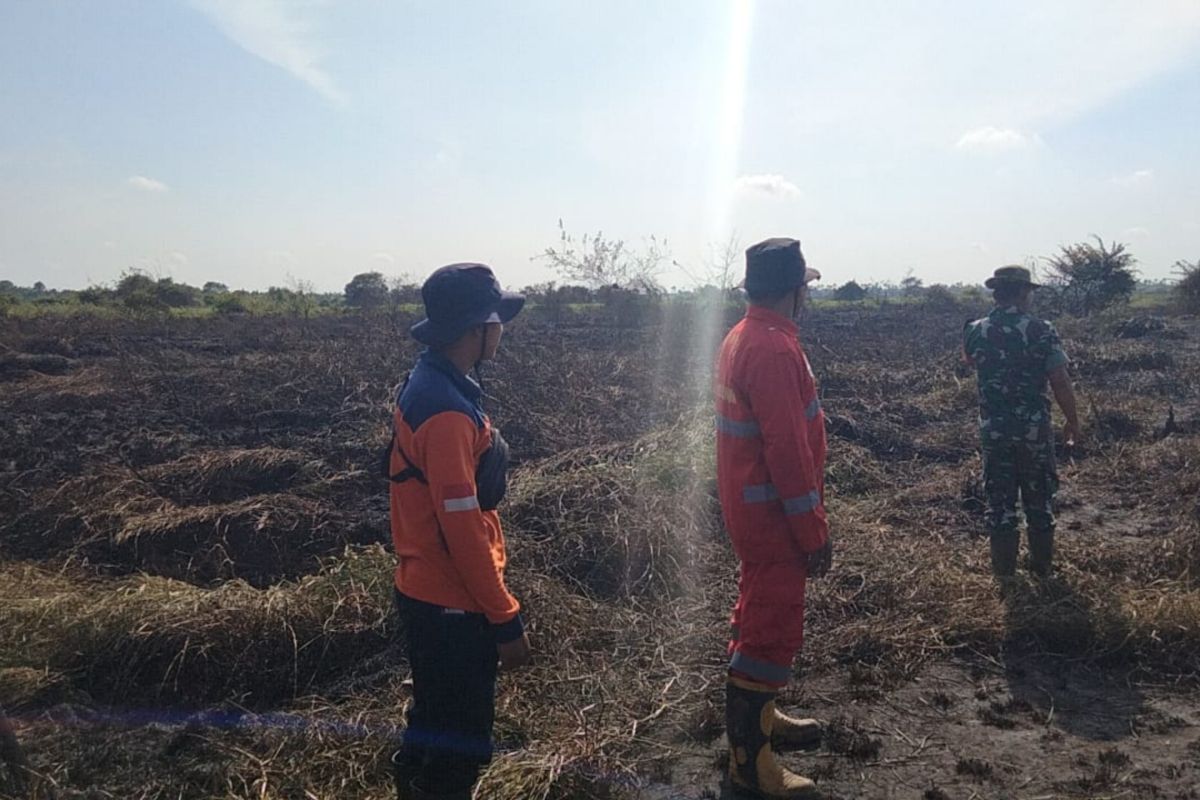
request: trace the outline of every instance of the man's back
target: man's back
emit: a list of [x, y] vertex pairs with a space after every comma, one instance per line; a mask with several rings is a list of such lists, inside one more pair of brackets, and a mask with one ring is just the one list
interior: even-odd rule
[[1050, 407], [1047, 392], [1047, 374], [1068, 361], [1052, 324], [1010, 307], [997, 307], [984, 318], [968, 323], [964, 331], [964, 353], [977, 369], [981, 433], [985, 445], [990, 440], [1020, 438], [1035, 439], [1046, 433], [1050, 424]]
[[[791, 320], [753, 306], [745, 318], [728, 334], [719, 354], [716, 387], [718, 482], [726, 524], [740, 557], [747, 560], [768, 560], [796, 556], [820, 546], [824, 539], [823, 476], [826, 443], [823, 418], [812, 374]], [[779, 535], [791, 529], [795, 536]]]

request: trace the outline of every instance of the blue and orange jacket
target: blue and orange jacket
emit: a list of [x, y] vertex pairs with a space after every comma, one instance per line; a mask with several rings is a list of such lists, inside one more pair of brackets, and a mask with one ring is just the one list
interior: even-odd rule
[[826, 544], [828, 532], [824, 503], [824, 464], [827, 450], [824, 418], [811, 369], [797, 336], [798, 331], [794, 321], [761, 307], [751, 306], [742, 320], [726, 336], [719, 355], [715, 389], [718, 483], [722, 512], [736, 553], [742, 561], [759, 563], [792, 560], [815, 552]]
[[523, 631], [518, 602], [505, 586], [505, 541], [497, 511], [481, 509], [476, 492], [475, 473], [481, 456], [492, 443], [491, 423], [480, 405], [481, 388], [443, 355], [425, 350], [398, 396], [394, 417], [395, 442], [390, 455], [390, 472], [396, 475], [414, 466], [425, 478], [391, 483], [390, 500], [392, 539], [399, 562], [395, 572], [395, 586], [407, 596], [443, 607], [486, 615], [501, 643], [518, 638]]

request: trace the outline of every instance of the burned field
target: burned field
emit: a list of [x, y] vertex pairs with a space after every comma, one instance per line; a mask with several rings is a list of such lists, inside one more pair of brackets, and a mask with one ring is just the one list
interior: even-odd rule
[[[20, 739], [29, 772], [0, 769], [0, 795], [91, 798], [390, 797], [388, 764], [409, 692], [391, 609], [386, 484], [375, 472], [392, 388], [415, 353], [403, 320], [382, 315], [303, 319], [5, 320], [0, 333], [0, 702]], [[970, 309], [911, 306], [813, 311], [804, 334], [829, 418], [829, 511], [836, 548], [834, 572], [809, 586], [808, 640], [783, 705], [830, 721], [821, 749], [784, 758], [838, 798], [1098, 797], [1193, 799], [1200, 795], [1200, 327], [1195, 318], [1120, 327], [1112, 319], [1059, 322], [1079, 383], [1087, 442], [1062, 458], [1057, 576], [1001, 596], [990, 576], [981, 517], [974, 378], [957, 364], [958, 333]], [[484, 374], [492, 410], [518, 461], [504, 510], [513, 590], [525, 605], [537, 658], [531, 669], [501, 678], [496, 735], [502, 750], [479, 790], [484, 798], [711, 798], [720, 796], [726, 620], [737, 579], [713, 494], [712, 438], [702, 349], [713, 337], [695, 310], [668, 308], [641, 327], [612, 327], [602, 319], [556, 324], [529, 313], [508, 331], [501, 360]]]

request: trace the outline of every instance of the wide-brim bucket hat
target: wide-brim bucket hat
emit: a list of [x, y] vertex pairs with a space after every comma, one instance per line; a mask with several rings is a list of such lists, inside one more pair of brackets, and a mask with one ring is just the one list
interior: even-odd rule
[[780, 294], [818, 279], [822, 276], [819, 271], [808, 266], [801, 251], [800, 241], [789, 238], [772, 238], [757, 243], [746, 250], [746, 267], [744, 287], [751, 296]]
[[518, 293], [503, 291], [490, 266], [479, 263], [456, 263], [439, 268], [424, 282], [421, 291], [427, 317], [412, 326], [409, 331], [415, 340], [428, 346], [444, 346], [452, 343], [474, 326], [489, 323], [508, 323], [522, 310], [526, 298]]
[[985, 288], [994, 289], [999, 285], [1023, 285], [1038, 289], [1042, 286], [1033, 281], [1031, 271], [1024, 267], [1016, 265], [1011, 265], [997, 268], [992, 276], [985, 281]]

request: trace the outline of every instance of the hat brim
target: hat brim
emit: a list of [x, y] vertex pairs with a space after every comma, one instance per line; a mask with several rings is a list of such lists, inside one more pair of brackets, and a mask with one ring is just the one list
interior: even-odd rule
[[466, 329], [469, 325], [459, 330], [450, 330], [438, 326], [431, 320], [427, 318], [416, 323], [410, 327], [410, 335], [420, 343], [431, 347], [447, 345], [456, 340]]
[[526, 299], [523, 295], [511, 292], [502, 292], [500, 303], [495, 313], [498, 317], [498, 321], [502, 323], [507, 323], [517, 316], [524, 306]]
[[1027, 286], [1034, 289], [1040, 288], [1043, 286], [1032, 281], [1016, 278], [998, 278], [994, 276], [987, 279], [984, 284], [987, 289], [994, 289], [1001, 285], [1018, 285]]
[[524, 306], [526, 298], [520, 294], [509, 292], [503, 292], [497, 308], [481, 318], [462, 320], [452, 327], [448, 326], [439, 326], [428, 318], [415, 323], [410, 329], [410, 335], [419, 342], [427, 346], [444, 346], [454, 342], [474, 325], [490, 323], [507, 323], [517, 316]]

